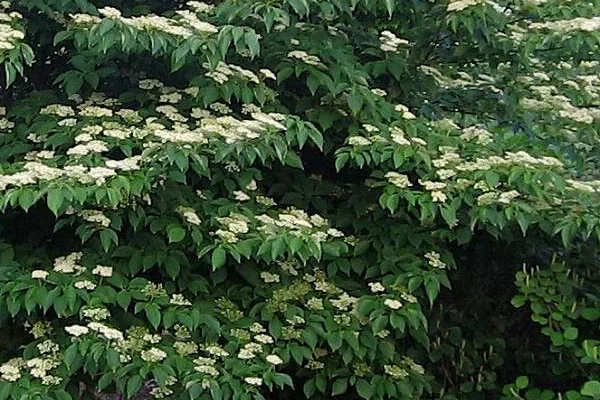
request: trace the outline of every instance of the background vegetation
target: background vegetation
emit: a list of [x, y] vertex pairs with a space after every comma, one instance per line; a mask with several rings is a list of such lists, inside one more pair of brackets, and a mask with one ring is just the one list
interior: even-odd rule
[[5, 69], [0, 97], [0, 400], [134, 399], [387, 399], [600, 399], [600, 315], [598, 133], [600, 110], [600, 1], [538, 0], [491, 1], [361, 0], [227, 0], [211, 3], [149, 0], [18, 0], [0, 2], [0, 61]]

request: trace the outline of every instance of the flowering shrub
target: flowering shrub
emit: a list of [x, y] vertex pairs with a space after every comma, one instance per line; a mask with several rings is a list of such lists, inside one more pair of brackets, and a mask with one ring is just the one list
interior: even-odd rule
[[13, 0], [0, 2], [0, 60], [6, 73], [0, 98], [0, 312], [0, 399], [263, 399], [270, 398], [419, 399], [600, 399], [600, 274], [597, 243], [600, 238], [600, 159], [597, 148], [600, 117], [599, 1], [520, 0], [512, 1], [469, 0], [396, 2], [389, 0], [226, 0], [210, 4], [198, 2], [51, 0]]

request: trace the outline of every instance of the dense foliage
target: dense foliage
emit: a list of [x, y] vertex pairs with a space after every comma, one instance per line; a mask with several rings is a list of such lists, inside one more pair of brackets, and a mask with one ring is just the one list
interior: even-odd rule
[[600, 235], [600, 194], [598, 138], [600, 123], [600, 0], [450, 0], [225, 0], [209, 4], [193, 1], [123, 0], [17, 0], [0, 2], [0, 62], [5, 67], [0, 112], [0, 399], [295, 399], [600, 399], [600, 272], [597, 252]]

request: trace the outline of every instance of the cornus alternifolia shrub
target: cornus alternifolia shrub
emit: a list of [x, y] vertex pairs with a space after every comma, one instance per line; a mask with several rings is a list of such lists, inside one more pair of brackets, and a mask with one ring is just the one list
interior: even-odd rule
[[0, 2], [0, 61], [3, 71], [0, 109], [0, 400], [151, 399], [259, 400], [264, 399], [600, 399], [600, 279], [598, 251], [600, 232], [600, 154], [597, 149], [600, 117], [600, 1], [534, 0], [415, 0], [400, 2], [389, 0], [223, 0], [211, 4], [195, 1], [14, 0]]

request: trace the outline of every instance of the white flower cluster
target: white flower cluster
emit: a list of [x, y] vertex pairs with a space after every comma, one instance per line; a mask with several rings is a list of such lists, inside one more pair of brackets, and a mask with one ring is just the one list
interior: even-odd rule
[[110, 317], [110, 313], [107, 309], [98, 307], [94, 308], [86, 308], [82, 309], [81, 314], [84, 318], [88, 318], [92, 320], [93, 321], [99, 321], [104, 320]]
[[430, 66], [422, 65], [417, 68], [425, 74], [430, 76], [442, 87], [446, 89], [449, 88], [464, 88], [471, 87], [486, 88], [496, 93], [502, 93], [502, 90], [495, 86], [494, 85], [494, 79], [486, 75], [480, 74], [479, 73], [478, 80], [465, 72], [460, 71], [456, 72], [457, 78], [453, 78], [445, 75], [437, 69]]
[[88, 290], [90, 291], [95, 289], [96, 288], [96, 284], [88, 280], [80, 280], [82, 281], [77, 281], [74, 283], [74, 287], [78, 289], [82, 289]]
[[69, 165], [62, 168], [50, 167], [38, 162], [26, 162], [23, 166], [23, 171], [5, 175], [0, 175], [0, 190], [4, 190], [10, 186], [15, 186], [19, 187], [49, 181], [57, 180], [61, 178], [70, 178], [75, 180], [82, 184], [90, 184], [103, 185], [107, 178], [117, 176], [116, 170], [110, 168], [98, 166], [94, 167], [89, 167], [79, 164]]
[[[253, 72], [240, 67], [236, 65], [227, 64], [221, 61], [220, 61], [215, 69], [205, 74], [208, 77], [212, 79], [217, 83], [222, 84], [226, 82], [231, 78], [236, 78], [249, 81], [258, 84], [260, 81], [257, 75]], [[209, 64], [203, 64], [203, 68], [209, 69]]]
[[197, 372], [214, 377], [218, 376], [219, 372], [215, 366], [216, 360], [210, 358], [204, 357], [200, 357], [195, 359], [193, 363], [197, 365], [194, 368]]
[[79, 215], [86, 221], [92, 223], [97, 224], [101, 226], [106, 227], [110, 226], [111, 221], [102, 211], [98, 210], [83, 210]]
[[399, 38], [393, 33], [387, 30], [381, 32], [379, 39], [380, 41], [380, 49], [386, 52], [398, 52], [400, 46], [404, 46], [409, 45], [409, 41], [405, 39]]
[[359, 299], [351, 296], [344, 292], [336, 299], [330, 300], [331, 304], [340, 311], [348, 312], [353, 310], [357, 305]]
[[263, 379], [258, 377], [247, 377], [243, 380], [248, 384], [254, 386], [261, 386], [263, 382]]
[[404, 189], [413, 186], [409, 179], [407, 175], [401, 174], [396, 172], [390, 171], [385, 174], [384, 177], [388, 179], [389, 183], [398, 187], [399, 188]]
[[22, 375], [21, 370], [25, 363], [22, 358], [13, 358], [0, 366], [0, 378], [10, 382], [14, 382], [20, 379]]
[[488, 205], [496, 203], [505, 204], [509, 204], [516, 198], [520, 196], [519, 192], [515, 190], [511, 190], [506, 192], [487, 192], [477, 197], [477, 201], [478, 205]]
[[438, 269], [442, 269], [446, 268], [447, 265], [441, 260], [441, 258], [440, 254], [434, 251], [431, 251], [426, 253], [424, 257], [428, 260], [428, 264], [432, 267]]
[[140, 166], [139, 164], [141, 160], [141, 156], [134, 156], [126, 158], [120, 160], [106, 160], [105, 164], [108, 169], [127, 171], [139, 170]]
[[266, 283], [279, 283], [280, 281], [280, 276], [277, 274], [272, 273], [265, 271], [264, 271], [260, 273], [260, 274], [261, 279]]
[[74, 252], [66, 256], [57, 257], [54, 261], [54, 266], [53, 270], [57, 272], [69, 274], [72, 273], [80, 273], [85, 272], [86, 268], [78, 263], [81, 261], [82, 256], [82, 252]]
[[281, 233], [286, 232], [296, 236], [309, 236], [320, 242], [332, 238], [344, 237], [344, 233], [336, 229], [328, 227], [328, 221], [324, 218], [318, 215], [309, 216], [305, 211], [293, 208], [291, 208], [284, 212], [279, 214], [276, 219], [264, 214], [255, 217], [260, 223], [257, 230], [271, 236], [275, 236]]
[[124, 337], [122, 332], [114, 328], [109, 327], [103, 324], [98, 322], [93, 321], [88, 323], [87, 327], [91, 330], [100, 334], [107, 340], [124, 341]]
[[145, 350], [142, 351], [140, 355], [141, 359], [145, 361], [150, 363], [154, 363], [159, 362], [163, 360], [167, 357], [167, 353], [159, 348], [153, 347], [152, 348]]
[[187, 223], [194, 225], [199, 225], [203, 222], [201, 220], [194, 209], [190, 207], [181, 206], [177, 208], [178, 212]]
[[245, 344], [241, 350], [239, 352], [237, 356], [238, 358], [246, 360], [255, 358], [257, 355], [263, 352], [263, 345], [259, 343], [250, 342], [250, 343]]
[[543, 92], [537, 91], [542, 96], [542, 100], [527, 98], [522, 99], [520, 103], [525, 109], [536, 110], [551, 110], [554, 112], [558, 111], [559, 117], [570, 119], [576, 122], [588, 124], [592, 124], [594, 120], [600, 118], [600, 108], [592, 107], [580, 107], [574, 106], [569, 98], [563, 95], [552, 95], [548, 92]]
[[10, 130], [10, 129], [14, 128], [15, 124], [7, 119], [8, 118], [0, 118], [0, 130], [4, 131], [5, 130]]
[[600, 193], [600, 180], [587, 180], [587, 181], [571, 179], [567, 179], [566, 181], [569, 187], [574, 190], [585, 193]]
[[289, 52], [287, 55], [288, 58], [294, 58], [302, 61], [307, 64], [312, 65], [320, 65], [320, 61], [319, 57], [312, 55], [311, 55], [304, 51], [300, 50], [296, 50]]
[[372, 293], [384, 292], [385, 291], [385, 287], [379, 282], [372, 282], [368, 284], [368, 285]]
[[172, 294], [172, 295], [169, 301], [169, 304], [179, 306], [190, 306], [193, 304], [188, 300], [181, 294]]
[[452, 12], [461, 11], [469, 7], [477, 5], [489, 3], [489, 1], [487, 0], [451, 0], [448, 4], [447, 10], [448, 12]]
[[25, 364], [29, 370], [30, 374], [34, 377], [42, 380], [42, 384], [47, 385], [56, 385], [61, 382], [61, 378], [55, 376], [49, 375], [50, 371], [60, 365], [59, 361], [57, 359], [56, 355], [52, 355], [49, 357], [37, 357], [27, 360]]
[[23, 18], [19, 12], [6, 12], [4, 5], [0, 6], [0, 56], [16, 47], [17, 42], [25, 38], [25, 33], [18, 29], [17, 30], [16, 23]]
[[113, 269], [114, 268], [105, 266], [98, 265], [92, 270], [92, 274], [97, 275], [103, 277], [111, 277], [113, 274]]
[[[202, 6], [203, 3], [195, 2], [191, 2], [187, 5], [195, 11], [185, 10], [179, 10], [175, 12], [179, 18], [175, 19], [152, 15], [147, 15], [127, 18], [122, 16], [120, 11], [111, 7], [105, 7], [98, 10], [100, 14], [106, 18], [113, 19], [141, 31], [151, 32], [158, 31], [174, 36], [184, 38], [189, 38], [199, 34], [213, 34], [219, 31], [216, 27], [209, 23], [199, 20], [197, 16], [198, 10], [208, 11], [210, 9]], [[72, 23], [77, 26], [85, 27], [101, 22], [99, 18], [86, 14], [75, 14], [70, 16]]]
[[531, 23], [529, 26], [530, 29], [547, 30], [561, 32], [583, 31], [592, 32], [600, 29], [600, 17], [596, 16], [591, 18], [579, 17], [566, 20], [559, 20]]
[[44, 280], [48, 277], [49, 273], [48, 271], [40, 270], [35, 270], [31, 272], [31, 278], [34, 279], [39, 279]]
[[43, 115], [55, 115], [60, 117], [64, 117], [75, 116], [75, 112], [72, 107], [64, 105], [58, 104], [51, 104], [41, 109], [39, 113]]
[[21, 378], [23, 370], [28, 369], [29, 374], [33, 377], [40, 379], [42, 384], [48, 386], [61, 384], [62, 378], [49, 374], [51, 370], [59, 366], [59, 345], [50, 340], [45, 340], [36, 346], [41, 355], [27, 360], [20, 358], [13, 358], [0, 366], [0, 378], [6, 381], [13, 382], [17, 381]]
[[188, 1], [186, 4], [188, 7], [197, 13], [201, 13], [208, 12], [214, 9], [215, 6], [211, 4], [210, 5], [203, 2], [195, 1]]
[[463, 129], [463, 134], [460, 135], [460, 139], [467, 141], [475, 140], [476, 144], [485, 145], [489, 144], [493, 142], [493, 135], [485, 129], [473, 126]]
[[404, 306], [403, 305], [402, 302], [396, 299], [385, 299], [384, 301], [384, 305], [389, 308], [393, 310], [397, 310]]
[[249, 227], [247, 223], [251, 221], [243, 215], [235, 213], [231, 213], [228, 217], [221, 217], [216, 219], [224, 229], [219, 229], [214, 233], [220, 239], [226, 243], [234, 243], [238, 242], [240, 234], [244, 234], [249, 232]]
[[88, 327], [80, 325], [73, 325], [65, 327], [65, 331], [72, 336], [77, 337], [82, 336], [89, 333], [91, 331]]
[[399, 112], [402, 116], [402, 118], [407, 119], [415, 119], [416, 117], [409, 109], [408, 107], [402, 104], [396, 104], [394, 107], [395, 111]]

